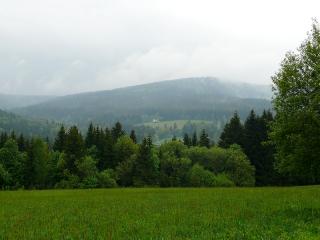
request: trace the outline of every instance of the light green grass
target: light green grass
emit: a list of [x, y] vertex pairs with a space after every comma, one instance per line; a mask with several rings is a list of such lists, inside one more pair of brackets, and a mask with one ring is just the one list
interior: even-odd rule
[[317, 185], [310, 187], [272, 188], [187, 189], [162, 189], [158, 188], [150, 189], [108, 189], [86, 190], [61, 190], [0, 192], [0, 239], [320, 239], [320, 189]]

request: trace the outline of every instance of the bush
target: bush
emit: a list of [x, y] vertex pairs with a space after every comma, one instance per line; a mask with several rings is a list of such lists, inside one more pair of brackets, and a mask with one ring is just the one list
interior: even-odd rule
[[242, 150], [239, 145], [231, 145], [229, 149], [225, 149], [218, 147], [214, 147], [209, 149], [202, 147], [197, 147], [189, 148], [186, 152], [187, 156], [191, 159], [192, 163], [196, 164], [197, 163], [204, 167], [205, 169], [209, 170], [215, 174], [220, 174], [225, 173], [232, 182], [237, 186], [254, 186], [255, 182], [255, 169], [253, 165], [251, 165], [249, 160]]
[[211, 172], [207, 170], [204, 169], [204, 167], [198, 164], [196, 164], [190, 169], [189, 182], [190, 186], [195, 187], [211, 187], [215, 186], [215, 175]]
[[80, 179], [77, 175], [69, 174], [64, 174], [66, 175], [66, 179], [64, 179], [59, 182], [55, 185], [55, 188], [64, 189], [70, 189], [79, 188], [80, 184]]
[[84, 178], [80, 184], [79, 185], [80, 188], [85, 188], [83, 189], [92, 188], [97, 188], [99, 185], [99, 181], [97, 177], [98, 176], [90, 176], [85, 178]]
[[234, 182], [231, 180], [229, 176], [224, 173], [219, 174], [215, 175], [214, 180], [214, 185], [217, 187], [231, 187], [235, 186]]
[[97, 175], [98, 179], [98, 186], [102, 188], [110, 188], [117, 187], [117, 183], [116, 179], [117, 179], [113, 170], [111, 169], [106, 169]]

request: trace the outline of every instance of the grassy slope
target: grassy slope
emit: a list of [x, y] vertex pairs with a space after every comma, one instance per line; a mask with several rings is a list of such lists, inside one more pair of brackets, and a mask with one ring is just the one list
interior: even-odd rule
[[77, 190], [24, 191], [8, 192], [0, 192], [0, 239], [162, 239], [319, 239], [320, 233], [320, 189], [317, 185], [312, 187], [272, 188], [241, 188], [219, 189], [143, 189]]

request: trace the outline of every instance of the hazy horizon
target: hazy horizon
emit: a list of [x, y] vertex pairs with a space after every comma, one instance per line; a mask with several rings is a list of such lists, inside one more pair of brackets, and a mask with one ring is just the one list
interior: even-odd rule
[[271, 77], [277, 70], [286, 52], [297, 49], [311, 28], [312, 18], [320, 18], [319, 12], [320, 2], [314, 0], [300, 1], [255, 1], [251, 0], [239, 1], [193, 1], [169, 0], [159, 1], [145, 0], [131, 1], [71, 0], [67, 1], [37, 0], [24, 1], [12, 0], [1, 3], [0, 16], [0, 93], [9, 94], [38, 95], [63, 95], [84, 92], [106, 90], [167, 80], [192, 77], [211, 76], [221, 80], [263, 84], [271, 84]]

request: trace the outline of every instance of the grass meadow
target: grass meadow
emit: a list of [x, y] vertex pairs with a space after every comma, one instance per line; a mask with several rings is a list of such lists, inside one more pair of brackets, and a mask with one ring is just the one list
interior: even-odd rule
[[320, 239], [320, 187], [316, 186], [309, 187], [255, 188], [200, 188], [196, 189], [188, 188], [175, 188], [163, 189], [159, 188], [74, 190], [13, 191], [0, 191], [0, 239]]

